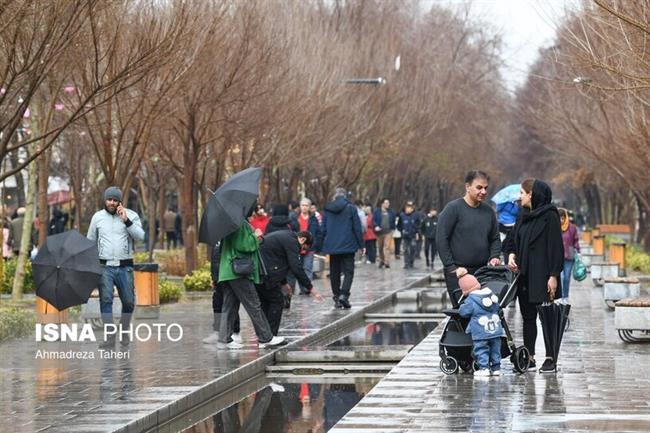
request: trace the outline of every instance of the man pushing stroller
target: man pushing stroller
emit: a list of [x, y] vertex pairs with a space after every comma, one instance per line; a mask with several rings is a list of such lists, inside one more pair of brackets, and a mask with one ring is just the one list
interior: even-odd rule
[[487, 287], [482, 287], [474, 275], [467, 274], [459, 279], [459, 285], [465, 299], [459, 310], [459, 315], [470, 319], [466, 332], [472, 336], [474, 357], [479, 369], [474, 373], [475, 377], [499, 376], [501, 360], [501, 338], [504, 332], [499, 315], [500, 308], [497, 296]]

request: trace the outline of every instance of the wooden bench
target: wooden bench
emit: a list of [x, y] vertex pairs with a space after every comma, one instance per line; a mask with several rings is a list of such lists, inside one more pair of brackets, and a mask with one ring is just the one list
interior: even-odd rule
[[625, 342], [631, 343], [644, 342], [650, 342], [650, 297], [637, 297], [635, 298], [628, 298], [620, 300], [615, 304], [615, 326], [621, 339]]
[[615, 236], [627, 241], [631, 241], [633, 231], [629, 225], [621, 224], [601, 224], [597, 225], [599, 235], [608, 235]]
[[605, 278], [604, 280], [603, 297], [606, 305], [613, 310], [616, 302], [622, 299], [637, 298], [640, 296], [640, 281], [636, 278], [625, 278], [617, 277], [615, 278]]

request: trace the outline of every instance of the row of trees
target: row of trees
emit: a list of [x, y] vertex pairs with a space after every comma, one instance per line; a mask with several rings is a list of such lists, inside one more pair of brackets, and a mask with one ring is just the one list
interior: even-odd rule
[[650, 193], [645, 186], [650, 158], [650, 63], [648, 59], [650, 38], [650, 5], [646, 2], [630, 2], [607, 0], [594, 0], [569, 15], [559, 27], [555, 46], [543, 50], [526, 83], [517, 96], [519, 139], [531, 145], [525, 152], [548, 156], [538, 159], [552, 179], [573, 195], [573, 203], [577, 206], [582, 204], [588, 208], [592, 223], [631, 223], [637, 227], [639, 237], [650, 250]]
[[[74, 198], [75, 228], [84, 229], [94, 211], [101, 206], [101, 193], [107, 185], [119, 185], [127, 195], [137, 194], [140, 211], [149, 222], [161, 219], [171, 196], [178, 194], [183, 221], [188, 272], [196, 266], [198, 215], [209, 194], [232, 173], [251, 165], [265, 167], [261, 200], [285, 202], [304, 193], [322, 206], [337, 185], [348, 187], [360, 199], [374, 201], [386, 194], [398, 203], [413, 197], [422, 205], [441, 204], [460, 191], [464, 171], [478, 165], [498, 175], [502, 167], [499, 156], [510, 143], [509, 100], [500, 80], [500, 39], [470, 21], [464, 8], [454, 11], [416, 1], [385, 2], [380, 0], [271, 2], [260, 0], [214, 0], [198, 2], [145, 0], [104, 2], [93, 0], [48, 1], [44, 0], [1, 0], [0, 19], [8, 25], [0, 29], [0, 155], [2, 163], [1, 181], [30, 167], [30, 182], [27, 200], [38, 195], [41, 221], [47, 221], [47, 177], [53, 174], [69, 179]], [[385, 77], [387, 85], [346, 84], [350, 78]], [[154, 223], [150, 223], [150, 238], [155, 239]]]

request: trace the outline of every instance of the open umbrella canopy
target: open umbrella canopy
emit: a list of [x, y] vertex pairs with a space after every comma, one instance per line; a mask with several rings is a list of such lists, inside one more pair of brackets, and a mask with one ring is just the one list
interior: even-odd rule
[[512, 202], [519, 200], [520, 184], [512, 184], [503, 188], [496, 193], [491, 199], [494, 203], [498, 204]]
[[71, 230], [56, 235], [48, 236], [44, 245], [39, 251], [32, 264], [34, 281], [36, 288], [36, 295], [46, 300], [56, 308], [60, 310], [76, 305], [86, 303], [92, 291], [96, 287], [103, 272], [99, 259], [97, 245], [75, 230]]
[[557, 364], [562, 339], [567, 323], [571, 306], [568, 304], [563, 304], [555, 302], [543, 304], [537, 307], [545, 340], [549, 346], [553, 350], [554, 360]]
[[235, 174], [217, 189], [206, 205], [201, 221], [199, 231], [199, 241], [213, 246], [229, 234], [237, 230], [245, 219], [248, 213], [257, 201], [259, 193], [259, 184], [262, 172], [262, 168], [251, 167]]

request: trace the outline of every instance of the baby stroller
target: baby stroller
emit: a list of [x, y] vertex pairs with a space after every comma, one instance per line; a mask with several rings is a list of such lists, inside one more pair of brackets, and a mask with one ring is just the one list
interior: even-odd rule
[[[483, 287], [489, 287], [499, 300], [499, 315], [505, 335], [502, 339], [502, 358], [509, 357], [514, 366], [515, 371], [522, 373], [528, 369], [529, 363], [529, 351], [523, 346], [516, 346], [504, 316], [504, 308], [514, 300], [516, 293], [516, 286], [518, 275], [514, 275], [506, 266], [485, 266], [476, 271], [474, 275]], [[440, 368], [442, 372], [449, 375], [457, 373], [461, 369], [467, 373], [477, 369], [472, 352], [473, 344], [471, 336], [465, 332], [469, 319], [460, 317], [458, 309], [447, 309], [443, 311], [449, 318], [439, 342], [440, 362]], [[464, 296], [458, 302], [462, 304]]]

